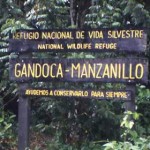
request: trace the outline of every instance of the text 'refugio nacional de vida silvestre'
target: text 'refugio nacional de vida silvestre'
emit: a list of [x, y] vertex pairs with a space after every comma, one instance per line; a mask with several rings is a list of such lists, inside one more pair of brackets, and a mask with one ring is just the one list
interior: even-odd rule
[[[27, 32], [25, 31], [19, 31], [13, 34], [12, 37], [13, 40], [20, 40], [24, 40], [24, 42], [29, 42], [29, 44], [25, 43], [26, 44], [26, 48], [31, 48], [35, 50], [60, 50], [58, 51], [65, 50], [73, 50], [71, 49], [78, 50], [113, 50], [122, 49], [124, 48], [128, 50], [126, 43], [130, 41], [125, 41], [129, 39], [131, 40], [130, 47], [130, 49], [134, 49], [137, 43], [138, 44], [143, 45], [143, 43], [141, 44], [143, 38], [145, 34], [143, 30], [130, 29], [126, 30], [98, 30], [94, 29], [96, 30], [65, 30], [59, 31], [55, 30], [49, 31], [44, 30], [38, 31], [32, 31], [32, 30]], [[140, 49], [145, 49], [145, 44], [144, 42], [144, 46], [140, 47]], [[138, 39], [138, 41], [134, 41], [134, 39]], [[121, 39], [124, 41], [119, 41], [119, 39]], [[131, 47], [133, 43], [133, 48], [131, 48]], [[22, 48], [23, 50], [23, 45], [21, 45]], [[14, 41], [11, 43], [13, 44]], [[15, 47], [15, 42], [14, 45]]]

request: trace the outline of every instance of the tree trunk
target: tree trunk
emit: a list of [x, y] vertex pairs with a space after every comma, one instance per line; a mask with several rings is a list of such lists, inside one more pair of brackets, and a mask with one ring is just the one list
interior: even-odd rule
[[75, 26], [76, 24], [76, 0], [70, 0], [70, 16], [71, 22], [71, 26]]

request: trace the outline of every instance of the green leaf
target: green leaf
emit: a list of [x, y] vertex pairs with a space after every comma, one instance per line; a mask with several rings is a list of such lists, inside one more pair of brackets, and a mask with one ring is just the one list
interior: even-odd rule
[[4, 129], [7, 130], [13, 125], [10, 123], [8, 125], [7, 123]]
[[138, 135], [136, 131], [130, 131], [130, 135], [131, 135], [133, 140], [136, 140], [138, 137]]
[[133, 112], [133, 118], [136, 120], [138, 120], [140, 116], [140, 114], [135, 112], [134, 114]]
[[121, 23], [119, 22], [114, 22], [113, 24], [112, 22], [112, 27], [120, 27], [121, 25]]
[[5, 120], [4, 119], [2, 116], [0, 119], [0, 123], [1, 123]]
[[130, 121], [128, 125], [128, 128], [131, 129], [133, 127], [134, 123], [133, 121]]
[[104, 150], [106, 150], [112, 148], [110, 149], [114, 150], [114, 148], [117, 143], [116, 141], [112, 141], [112, 142], [107, 143], [102, 146], [108, 147]]

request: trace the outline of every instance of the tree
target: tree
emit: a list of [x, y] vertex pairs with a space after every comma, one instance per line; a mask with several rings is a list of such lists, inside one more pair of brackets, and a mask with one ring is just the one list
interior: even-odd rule
[[84, 24], [84, 20], [85, 16], [86, 15], [88, 11], [90, 6], [91, 6], [92, 2], [91, 0], [90, 1], [82, 0], [71, 0], [69, 1], [70, 5], [70, 14], [71, 22], [71, 26], [75, 26], [81, 28], [82, 28]]

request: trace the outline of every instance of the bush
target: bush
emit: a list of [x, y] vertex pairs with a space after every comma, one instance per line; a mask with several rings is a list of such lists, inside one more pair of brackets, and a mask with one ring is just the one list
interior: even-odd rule
[[140, 137], [136, 131], [133, 127], [134, 127], [134, 123], [133, 119], [136, 120], [138, 120], [140, 115], [139, 114], [135, 112], [136, 113], [133, 113], [129, 111], [127, 112], [126, 112], [122, 122], [120, 126], [124, 128], [124, 131], [122, 135], [123, 141], [121, 142], [115, 141], [109, 142], [103, 145], [105, 146], [104, 150], [123, 150], [121, 149], [130, 150], [150, 150], [150, 137], [146, 136], [148, 137]]
[[16, 136], [13, 129], [13, 124], [15, 116], [15, 115], [12, 114], [7, 112], [2, 111], [1, 113], [0, 120], [0, 148], [1, 150], [5, 150], [7, 149], [12, 150], [16, 145]]

